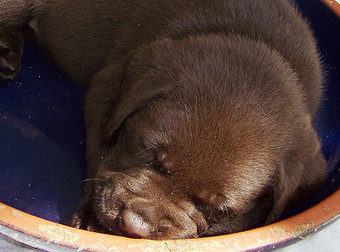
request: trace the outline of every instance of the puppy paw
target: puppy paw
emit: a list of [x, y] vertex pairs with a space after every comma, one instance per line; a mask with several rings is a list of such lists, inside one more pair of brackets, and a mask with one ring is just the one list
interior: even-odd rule
[[23, 49], [24, 41], [24, 37], [22, 32], [18, 30], [10, 30], [4, 29], [0, 31], [0, 83], [10, 82], [16, 76], [20, 69], [21, 57]]
[[76, 227], [74, 228], [82, 229], [90, 231], [105, 233], [106, 231], [98, 222], [94, 216], [94, 215], [91, 204], [88, 201], [87, 203], [79, 205], [71, 220], [71, 226]]

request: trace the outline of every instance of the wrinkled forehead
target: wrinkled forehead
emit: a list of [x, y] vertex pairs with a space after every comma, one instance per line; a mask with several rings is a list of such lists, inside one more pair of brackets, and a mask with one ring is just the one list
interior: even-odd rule
[[267, 167], [262, 163], [251, 160], [245, 161], [241, 163], [230, 165], [227, 159], [223, 160], [223, 156], [218, 159], [205, 157], [197, 157], [196, 160], [190, 159], [178, 159], [174, 166], [173, 179], [174, 183], [182, 185], [186, 189], [188, 194], [208, 205], [219, 206], [226, 205], [232, 208], [242, 208], [246, 203], [260, 195], [268, 185], [274, 174], [273, 168]]
[[265, 143], [261, 144], [261, 140], [247, 124], [241, 125], [226, 113], [212, 110], [206, 111], [195, 111], [192, 106], [185, 103], [180, 104], [161, 99], [149, 104], [133, 115], [127, 123], [131, 130], [131, 134], [136, 134], [143, 139], [145, 149], [150, 149], [157, 158], [162, 157], [162, 163], [170, 172], [167, 185], [184, 192], [213, 205], [226, 204], [233, 206], [241, 206], [251, 199], [258, 196], [271, 178], [274, 172], [272, 167], [266, 162], [269, 158], [264, 147]]

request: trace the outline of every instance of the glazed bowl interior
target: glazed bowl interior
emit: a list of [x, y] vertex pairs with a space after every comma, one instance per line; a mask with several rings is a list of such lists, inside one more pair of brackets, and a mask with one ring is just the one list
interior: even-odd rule
[[[86, 88], [72, 83], [50, 62], [32, 41], [25, 46], [21, 71], [17, 78], [8, 85], [0, 85], [0, 192], [0, 202], [32, 215], [57, 223], [68, 224], [80, 197], [85, 177], [85, 136], [82, 109]], [[328, 178], [324, 186], [310, 199], [284, 215], [284, 219], [302, 212], [327, 198], [339, 189], [340, 181], [340, 65], [339, 55], [340, 35], [339, 29], [340, 23], [338, 17], [318, 1], [301, 1], [297, 2], [304, 15], [309, 19], [316, 36], [326, 75], [325, 80], [325, 98], [320, 109], [315, 126], [321, 139], [323, 152], [328, 161]]]

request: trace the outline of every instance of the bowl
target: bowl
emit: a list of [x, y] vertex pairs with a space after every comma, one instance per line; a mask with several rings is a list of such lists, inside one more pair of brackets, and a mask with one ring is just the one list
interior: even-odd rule
[[318, 114], [318, 119], [315, 126], [322, 142], [323, 152], [328, 161], [328, 178], [325, 184], [314, 196], [285, 215], [282, 220], [271, 225], [239, 233], [196, 239], [157, 241], [142, 239], [135, 239], [84, 231], [67, 226], [80, 197], [85, 177], [85, 138], [82, 109], [86, 88], [70, 82], [54, 65], [49, 62], [37, 46], [32, 42], [25, 46], [21, 71], [17, 78], [9, 84], [0, 86], [0, 203], [0, 233], [7, 239], [45, 250], [56, 250], [123, 251], [161, 251], [165, 250], [184, 251], [219, 251], [268, 250], [289, 245], [317, 233], [340, 219], [340, 63], [339, 59], [340, 31], [340, 21], [338, 17], [340, 6], [336, 1], [298, 0], [297, 4], [304, 16], [309, 19], [317, 40], [326, 73], [325, 98]]

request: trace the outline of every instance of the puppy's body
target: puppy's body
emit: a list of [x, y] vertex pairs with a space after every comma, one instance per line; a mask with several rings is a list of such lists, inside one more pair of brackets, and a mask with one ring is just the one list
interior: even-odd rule
[[277, 220], [286, 208], [307, 197], [317, 189], [325, 178], [325, 161], [320, 152], [320, 144], [311, 123], [318, 106], [321, 95], [321, 75], [320, 64], [313, 39], [308, 27], [288, 1], [255, 0], [251, 1], [183, 1], [179, 0], [107, 1], [72, 1], [48, 0], [43, 2], [35, 1], [22, 8], [22, 15], [0, 17], [0, 27], [22, 25], [24, 17], [32, 16], [30, 23], [35, 30], [39, 42], [53, 59], [72, 79], [89, 86], [85, 107], [87, 134], [88, 177], [97, 179], [86, 184], [83, 198], [73, 219], [74, 226], [93, 230], [155, 239], [184, 238], [240, 231]]

